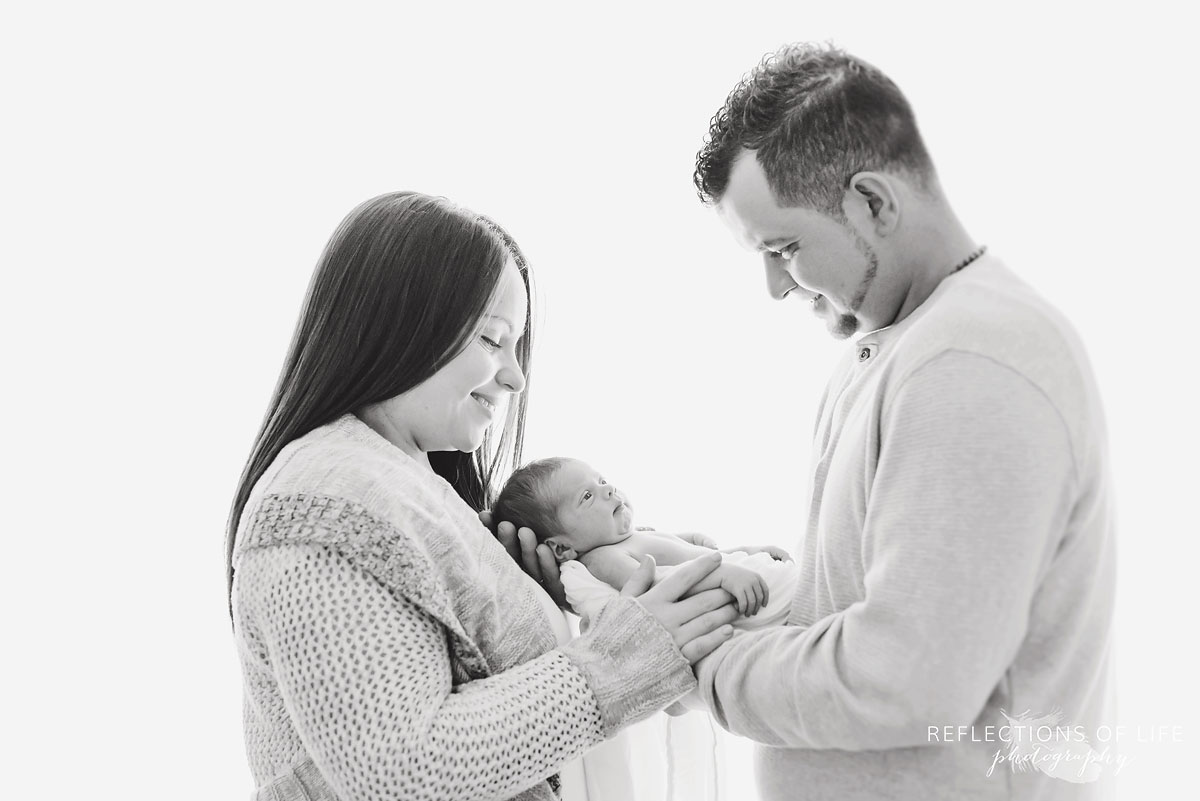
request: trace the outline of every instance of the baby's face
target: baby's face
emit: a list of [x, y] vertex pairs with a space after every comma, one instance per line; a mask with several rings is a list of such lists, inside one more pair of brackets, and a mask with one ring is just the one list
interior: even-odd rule
[[616, 543], [628, 538], [632, 531], [632, 509], [625, 497], [590, 466], [578, 460], [569, 460], [550, 477], [549, 494], [554, 500], [557, 516], [564, 529], [570, 533], [563, 543], [551, 546], [560, 560], [572, 559], [597, 547]]

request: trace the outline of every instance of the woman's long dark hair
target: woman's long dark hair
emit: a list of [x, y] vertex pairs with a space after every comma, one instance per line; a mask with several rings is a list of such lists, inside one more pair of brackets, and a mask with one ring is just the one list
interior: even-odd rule
[[[506, 261], [513, 258], [521, 274], [529, 306], [516, 358], [527, 378], [529, 374], [533, 315], [529, 271], [522, 252], [509, 235], [490, 219], [458, 207], [445, 199], [412, 192], [397, 192], [370, 199], [353, 210], [336, 229], [315, 269], [277, 386], [239, 481], [227, 525], [226, 544], [227, 589], [232, 602], [233, 554], [238, 524], [253, 487], [287, 443], [350, 412], [401, 394], [424, 382], [467, 346], [497, 289]], [[494, 497], [502, 471], [521, 462], [528, 383], [524, 391], [512, 399], [498, 443], [488, 434], [476, 452], [430, 452], [430, 465], [477, 511], [486, 508]]]

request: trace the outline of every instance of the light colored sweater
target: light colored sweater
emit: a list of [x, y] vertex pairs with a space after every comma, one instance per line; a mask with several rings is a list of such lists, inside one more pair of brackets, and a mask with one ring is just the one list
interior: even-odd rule
[[554, 799], [559, 767], [623, 727], [664, 707], [696, 685], [691, 670], [665, 630], [632, 598], [616, 598], [603, 607], [584, 635], [559, 648], [536, 587], [446, 482], [422, 467], [350, 414], [289, 444], [255, 487], [237, 534], [233, 596], [236, 640], [243, 670], [245, 744], [259, 799], [336, 799], [359, 801], [409, 799]]
[[[807, 524], [798, 558], [802, 574], [786, 626], [741, 635], [699, 665], [699, 691], [723, 727], [762, 743], [755, 760], [758, 780], [765, 799], [1035, 799], [1091, 797], [1098, 784], [1072, 783], [1035, 769], [1015, 772], [1004, 762], [986, 777], [998, 749], [998, 729], [1008, 715], [1062, 713], [1062, 725], [1082, 726], [1090, 739], [1096, 725], [1112, 723], [1108, 685], [1115, 561], [1105, 428], [1100, 401], [1082, 346], [1065, 320], [995, 258], [986, 257], [942, 282], [931, 297], [902, 322], [859, 339], [831, 379], [816, 424]], [[953, 743], [931, 741], [930, 727], [973, 726], [978, 743], [955, 734]], [[997, 727], [989, 743], [985, 726]]]

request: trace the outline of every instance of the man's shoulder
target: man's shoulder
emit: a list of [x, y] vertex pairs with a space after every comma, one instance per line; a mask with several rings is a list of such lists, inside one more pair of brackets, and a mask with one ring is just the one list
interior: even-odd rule
[[[1094, 425], [1102, 425], [1103, 414], [1094, 376], [1083, 342], [1067, 318], [1037, 291], [995, 259], [986, 264], [974, 265], [968, 269], [983, 268], [978, 273], [953, 276], [934, 298], [891, 343], [892, 361], [888, 386], [895, 390], [928, 366], [939, 364], [948, 370], [952, 364], [964, 369], [962, 392], [973, 393], [972, 377], [979, 370], [1002, 370], [1013, 375], [1013, 380], [1034, 385], [1070, 424], [1077, 442], [1095, 431]], [[958, 357], [950, 360], [941, 358], [950, 355]]]
[[1075, 380], [1087, 380], [1086, 352], [1076, 330], [1060, 311], [1032, 287], [996, 259], [971, 268], [979, 272], [951, 276], [925, 309], [920, 310], [895, 343], [896, 355], [913, 370], [946, 352], [970, 353], [1006, 366], [1038, 384], [1064, 371], [1074, 374]]

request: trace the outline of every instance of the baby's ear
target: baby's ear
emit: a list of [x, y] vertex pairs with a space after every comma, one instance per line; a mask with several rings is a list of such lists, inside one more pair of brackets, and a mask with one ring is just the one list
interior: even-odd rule
[[573, 559], [577, 558], [578, 554], [570, 544], [556, 537], [551, 537], [544, 542], [550, 546], [557, 562], [561, 563]]

